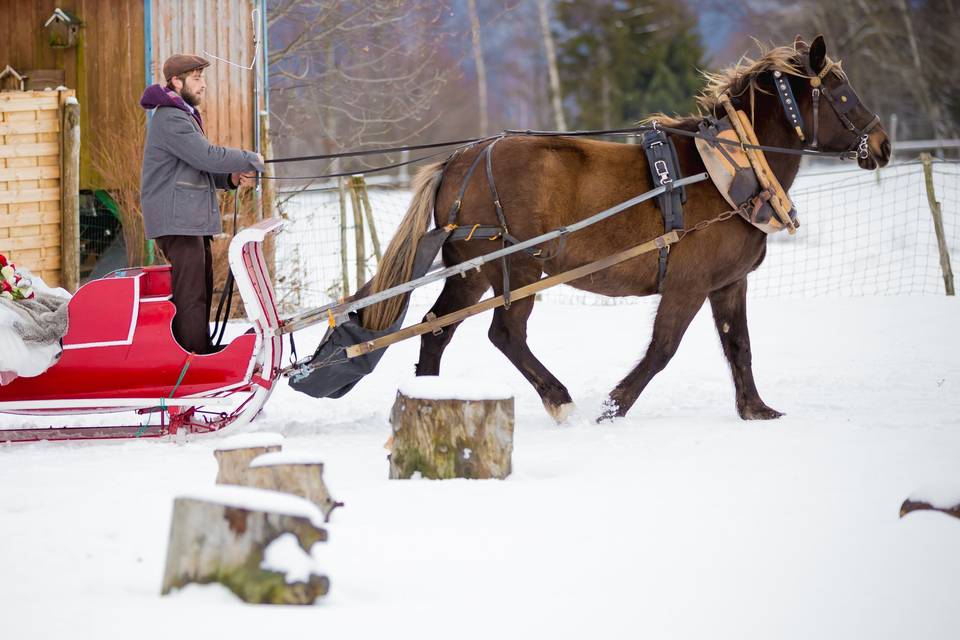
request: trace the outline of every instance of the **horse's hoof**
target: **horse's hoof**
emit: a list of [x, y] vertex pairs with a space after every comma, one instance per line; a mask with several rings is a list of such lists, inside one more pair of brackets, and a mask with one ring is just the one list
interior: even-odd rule
[[555, 405], [548, 403], [544, 403], [546, 410], [558, 425], [566, 422], [576, 411], [577, 408], [574, 402], [570, 402], [559, 405]]
[[743, 407], [739, 412], [741, 418], [745, 420], [769, 420], [781, 418], [785, 414], [763, 404], [753, 407]]

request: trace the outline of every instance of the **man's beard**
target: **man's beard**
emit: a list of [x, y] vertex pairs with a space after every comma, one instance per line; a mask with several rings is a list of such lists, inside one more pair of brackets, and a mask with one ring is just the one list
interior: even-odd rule
[[186, 103], [192, 107], [197, 108], [201, 101], [201, 98], [197, 95], [193, 93], [185, 86], [184, 86], [181, 91], [180, 95]]

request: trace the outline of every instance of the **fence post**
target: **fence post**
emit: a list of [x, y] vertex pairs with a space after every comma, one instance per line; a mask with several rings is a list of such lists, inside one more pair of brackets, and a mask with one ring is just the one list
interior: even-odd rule
[[368, 192], [364, 177], [361, 175], [353, 177], [354, 182], [363, 206], [366, 220], [373, 246], [374, 253], [378, 265], [381, 260], [381, 248], [378, 235], [376, 228]]
[[346, 297], [350, 294], [349, 287], [349, 273], [347, 249], [347, 219], [345, 195], [345, 182], [342, 178], [338, 178], [339, 207], [340, 211], [340, 247], [341, 259], [342, 281], [342, 297]]
[[66, 98], [62, 103], [63, 110], [62, 115], [61, 186], [61, 285], [71, 293], [79, 288], [79, 263], [80, 249], [79, 226], [79, 167], [80, 145], [80, 106], [72, 96]]
[[365, 271], [365, 263], [366, 255], [363, 214], [361, 208], [359, 194], [356, 181], [359, 176], [352, 176], [350, 183], [350, 187], [351, 201], [354, 215], [355, 235], [356, 267], [356, 282], [358, 290], [366, 282]]
[[931, 154], [925, 152], [920, 155], [923, 167], [928, 201], [933, 219], [938, 246], [941, 270], [942, 270], [946, 293], [949, 297], [955, 295], [954, 282], [948, 247], [946, 241], [940, 204], [936, 199], [934, 189]]

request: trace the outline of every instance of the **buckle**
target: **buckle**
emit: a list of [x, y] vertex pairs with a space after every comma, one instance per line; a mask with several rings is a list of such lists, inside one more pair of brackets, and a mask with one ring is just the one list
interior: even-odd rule
[[654, 170], [658, 175], [660, 179], [660, 184], [663, 185], [672, 182], [668, 168], [666, 162], [663, 160], [657, 160], [654, 164]]

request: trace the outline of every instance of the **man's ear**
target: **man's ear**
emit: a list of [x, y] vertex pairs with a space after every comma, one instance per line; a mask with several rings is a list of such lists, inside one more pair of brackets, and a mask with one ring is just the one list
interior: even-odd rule
[[823, 68], [825, 64], [826, 52], [826, 48], [824, 39], [822, 35], [818, 35], [810, 46], [809, 57], [810, 67], [815, 73], [819, 73]]
[[183, 79], [179, 76], [172, 76], [170, 80], [170, 86], [178, 93], [180, 93], [183, 87]]

